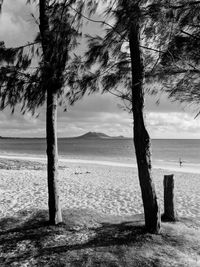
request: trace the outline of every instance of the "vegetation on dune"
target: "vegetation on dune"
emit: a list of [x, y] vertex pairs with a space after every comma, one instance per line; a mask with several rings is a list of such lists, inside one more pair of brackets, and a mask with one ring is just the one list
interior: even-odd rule
[[[40, 162], [36, 161], [29, 160], [25, 160], [5, 159], [1, 158], [3, 159], [0, 159], [0, 169], [13, 170], [45, 170], [48, 164]], [[59, 169], [62, 169], [69, 168], [64, 165], [59, 165]]]

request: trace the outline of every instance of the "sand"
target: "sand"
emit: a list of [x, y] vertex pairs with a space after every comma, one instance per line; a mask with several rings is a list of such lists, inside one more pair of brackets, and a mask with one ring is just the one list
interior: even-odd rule
[[[140, 189], [137, 174], [136, 168], [127, 166], [119, 166], [111, 164], [99, 164], [90, 162], [70, 161], [61, 163], [62, 167], [59, 171], [59, 183], [61, 203], [63, 209], [86, 209], [105, 214], [118, 215], [133, 215], [143, 212]], [[28, 159], [32, 167], [25, 168], [23, 163], [23, 169], [14, 169], [13, 164], [11, 169], [2, 167], [0, 171], [0, 218], [5, 217], [10, 217], [15, 216], [17, 212], [21, 210], [42, 209], [47, 209], [47, 182], [46, 171], [44, 167], [44, 160], [41, 164], [41, 169], [38, 164], [36, 170], [33, 168], [35, 159]], [[155, 185], [161, 209], [163, 211], [163, 174], [175, 173], [175, 194], [177, 211], [179, 216], [190, 217], [200, 220], [200, 174], [163, 170], [158, 168], [153, 170]]]

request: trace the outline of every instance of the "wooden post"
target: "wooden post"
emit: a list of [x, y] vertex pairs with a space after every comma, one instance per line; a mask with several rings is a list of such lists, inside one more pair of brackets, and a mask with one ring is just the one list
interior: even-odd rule
[[164, 179], [163, 183], [164, 187], [164, 213], [161, 217], [162, 221], [176, 221], [177, 219], [177, 215], [175, 209], [174, 192], [174, 175], [172, 174], [170, 175], [164, 175]]

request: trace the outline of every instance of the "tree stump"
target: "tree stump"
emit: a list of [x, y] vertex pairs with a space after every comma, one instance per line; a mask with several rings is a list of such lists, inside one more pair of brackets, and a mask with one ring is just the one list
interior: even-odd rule
[[173, 221], [173, 222], [177, 220], [177, 215], [175, 209], [174, 191], [174, 176], [173, 174], [171, 175], [164, 175], [164, 179], [163, 183], [164, 187], [164, 213], [161, 217], [162, 221]]

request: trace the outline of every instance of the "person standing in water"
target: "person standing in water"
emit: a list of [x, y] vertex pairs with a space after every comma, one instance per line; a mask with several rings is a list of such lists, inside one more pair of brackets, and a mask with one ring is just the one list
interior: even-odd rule
[[180, 167], [182, 167], [182, 163], [183, 163], [180, 157], [179, 159], [179, 163]]

